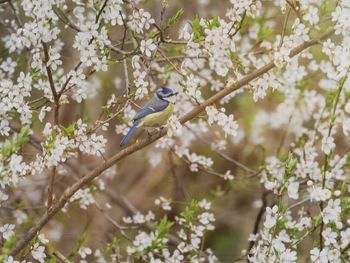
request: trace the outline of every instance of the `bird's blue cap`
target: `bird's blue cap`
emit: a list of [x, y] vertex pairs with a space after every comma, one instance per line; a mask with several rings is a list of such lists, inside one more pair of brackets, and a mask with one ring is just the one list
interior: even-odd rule
[[173, 90], [167, 87], [162, 87], [161, 90], [162, 88], [162, 93], [165, 95], [172, 94], [173, 92]]

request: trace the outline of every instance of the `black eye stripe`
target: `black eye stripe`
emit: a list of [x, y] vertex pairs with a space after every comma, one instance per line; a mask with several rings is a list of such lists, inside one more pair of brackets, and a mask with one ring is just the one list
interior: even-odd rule
[[177, 93], [172, 93], [168, 95], [164, 95], [163, 97], [168, 98], [166, 97], [170, 97], [176, 95], [177, 95]]

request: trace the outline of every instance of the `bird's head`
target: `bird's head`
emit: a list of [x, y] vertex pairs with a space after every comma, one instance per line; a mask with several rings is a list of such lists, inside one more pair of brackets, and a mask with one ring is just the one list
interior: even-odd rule
[[158, 89], [157, 88], [155, 95], [160, 99], [171, 103], [175, 103], [177, 92], [176, 93], [173, 89], [166, 87], [162, 87]]

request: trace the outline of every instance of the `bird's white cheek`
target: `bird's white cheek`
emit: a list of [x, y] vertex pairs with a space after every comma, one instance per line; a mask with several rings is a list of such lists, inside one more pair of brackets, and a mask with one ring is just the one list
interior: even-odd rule
[[166, 100], [169, 102], [174, 104], [176, 101], [176, 96], [170, 96], [172, 97], [168, 97]]

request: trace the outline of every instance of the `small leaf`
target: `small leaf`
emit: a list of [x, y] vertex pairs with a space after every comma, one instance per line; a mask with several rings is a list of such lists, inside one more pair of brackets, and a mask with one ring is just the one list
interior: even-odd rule
[[164, 29], [166, 29], [170, 27], [176, 23], [183, 15], [184, 14], [184, 10], [182, 8], [178, 10], [175, 15], [170, 18], [169, 19], [166, 24]]
[[29, 140], [29, 135], [31, 130], [29, 124], [28, 126], [24, 126], [16, 137], [5, 141], [2, 146], [1, 150], [1, 154], [3, 158], [4, 159], [8, 157], [12, 154], [17, 152], [22, 146], [25, 143]]
[[219, 17], [217, 14], [212, 20], [209, 26], [210, 29], [217, 28], [215, 27], [220, 27], [220, 24]]
[[196, 17], [193, 21], [192, 26], [192, 31], [194, 35], [194, 40], [198, 41], [201, 35], [201, 30], [200, 21], [197, 15]]
[[65, 127], [62, 125], [60, 125], [60, 127], [62, 131], [62, 132], [66, 137], [70, 138], [70, 139], [74, 137], [74, 134], [77, 128], [77, 124], [75, 123], [73, 123], [68, 126], [69, 127]]
[[10, 253], [12, 249], [16, 243], [16, 235], [14, 234], [12, 234], [5, 242], [2, 249], [2, 253], [6, 254], [10, 254]]
[[162, 238], [166, 236], [169, 232], [171, 228], [174, 224], [174, 222], [168, 221], [167, 217], [165, 215], [162, 220], [160, 222], [157, 227], [158, 235], [158, 236]]

